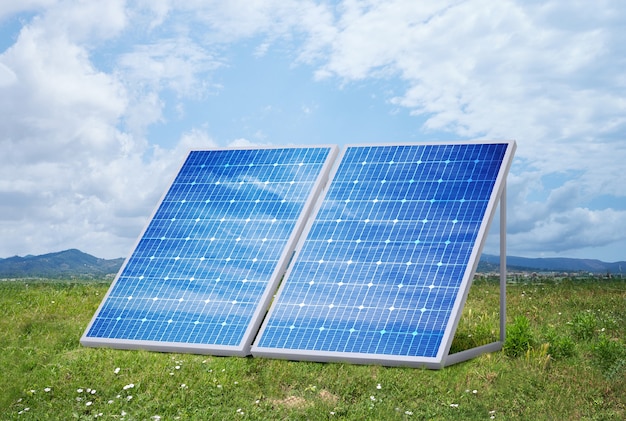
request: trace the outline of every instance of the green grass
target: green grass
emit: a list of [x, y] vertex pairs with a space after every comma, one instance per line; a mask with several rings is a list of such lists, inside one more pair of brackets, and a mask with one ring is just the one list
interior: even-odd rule
[[[0, 282], [0, 420], [91, 419], [126, 420], [282, 419], [291, 420], [436, 419], [489, 420], [626, 419], [626, 281], [611, 281], [514, 284], [507, 287], [509, 330], [513, 347], [440, 370], [294, 362], [264, 359], [157, 353], [84, 348], [77, 342], [105, 293], [108, 284], [47, 282]], [[498, 283], [480, 280], [473, 285], [453, 346], [457, 351], [498, 339]]]

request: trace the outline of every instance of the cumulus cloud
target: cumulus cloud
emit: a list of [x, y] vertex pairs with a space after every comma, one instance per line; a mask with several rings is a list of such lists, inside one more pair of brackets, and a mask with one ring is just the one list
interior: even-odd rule
[[11, 85], [17, 82], [17, 77], [14, 71], [7, 66], [0, 62], [0, 89]]
[[535, 254], [539, 250], [566, 254], [580, 248], [582, 244], [586, 247], [602, 247], [623, 240], [626, 236], [626, 229], [621, 221], [626, 217], [626, 211], [616, 211], [612, 209], [596, 210], [591, 210], [587, 208], [577, 207], [572, 209], [550, 212], [546, 218], [535, 221], [530, 229], [510, 235], [509, 239], [510, 247], [526, 254]]
[[[129, 81], [134, 81], [132, 72], [107, 73], [93, 66], [87, 40], [96, 42], [125, 26], [124, 12], [109, 3], [102, 12], [81, 3], [82, 7], [56, 7], [22, 28], [15, 44], [0, 56], [2, 76], [0, 110], [4, 117], [0, 122], [0, 198], [0, 229], [3, 238], [11, 238], [0, 245], [0, 255], [46, 252], [66, 247], [77, 247], [103, 257], [116, 257], [126, 252], [183, 156], [192, 143], [199, 145], [213, 144], [207, 136], [185, 135], [175, 148], [165, 151], [148, 143], [141, 130], [160, 117], [159, 88], [151, 88], [139, 94], [130, 87]], [[157, 79], [189, 81], [192, 77], [188, 71], [181, 75], [174, 71]]]
[[[393, 80], [395, 89], [379, 100], [413, 113], [420, 138], [448, 133], [450, 138], [516, 138], [519, 146], [508, 184], [510, 247], [515, 253], [564, 253], [581, 248], [626, 243], [625, 209], [601, 205], [593, 198], [603, 196], [624, 199], [622, 162], [626, 162], [626, 86], [623, 25], [626, 7], [614, 2], [529, 2], [509, 0], [428, 1], [398, 0], [372, 1], [188, 1], [84, 2], [33, 0], [0, 5], [0, 22], [19, 13], [29, 13], [13, 45], [0, 54], [0, 196], [0, 234], [11, 241], [0, 243], [0, 255], [45, 252], [74, 246], [104, 257], [114, 257], [125, 254], [189, 147], [217, 145], [206, 125], [180, 127], [167, 147], [149, 139], [149, 130], [169, 124], [223, 89], [213, 74], [231, 66], [229, 48], [245, 43], [257, 58], [279, 50], [290, 58], [294, 66], [307, 66], [313, 79], [338, 87]], [[253, 143], [238, 136], [221, 144], [246, 145]], [[326, 105], [316, 99], [316, 112]]]
[[30, 12], [44, 9], [51, 6], [55, 4], [59, 0], [23, 0], [18, 2], [16, 1], [5, 1], [0, 4], [0, 22], [9, 17], [17, 13]]
[[[413, 114], [427, 117], [422, 129], [426, 132], [444, 131], [467, 138], [514, 138], [518, 140], [518, 160], [524, 164], [513, 168], [520, 177], [511, 187], [513, 215], [510, 219], [514, 229], [531, 229], [524, 239], [544, 250], [558, 252], [585, 243], [596, 244], [601, 236], [570, 235], [563, 229], [580, 221], [587, 224], [584, 233], [612, 231], [607, 226], [618, 226], [606, 238], [607, 243], [624, 239], [624, 224], [609, 210], [586, 210], [580, 202], [599, 193], [624, 197], [620, 174], [626, 155], [623, 134], [626, 127], [625, 83], [622, 69], [626, 62], [621, 50], [625, 35], [615, 27], [625, 16], [625, 9], [609, 2], [602, 5], [580, 2], [574, 5], [563, 2], [469, 1], [421, 2], [418, 7], [411, 1], [398, 0], [379, 2], [344, 1], [337, 9], [336, 32], [316, 48], [326, 52], [316, 55], [317, 78], [340, 78], [345, 84], [368, 79], [401, 78], [408, 88], [401, 94], [388, 99], [392, 103], [410, 109]], [[533, 187], [548, 195], [550, 189], [557, 188], [552, 197], [564, 191], [556, 186], [542, 184], [543, 176], [577, 170], [577, 196], [563, 196], [546, 204], [532, 200]], [[559, 245], [541, 239], [558, 238], [559, 234], [572, 239]], [[545, 231], [554, 233], [553, 237], [536, 236], [539, 225]]]
[[45, 27], [47, 32], [59, 36], [66, 36], [77, 42], [86, 43], [87, 45], [116, 37], [127, 25], [125, 6], [125, 0], [110, 0], [105, 3], [85, 1], [77, 2], [59, 2], [57, 6], [48, 8], [37, 24]]

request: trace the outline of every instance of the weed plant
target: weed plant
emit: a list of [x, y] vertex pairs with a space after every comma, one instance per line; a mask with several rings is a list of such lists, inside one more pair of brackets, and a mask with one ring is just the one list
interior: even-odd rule
[[523, 315], [515, 316], [513, 323], [507, 328], [507, 333], [504, 348], [506, 354], [512, 357], [518, 357], [524, 355], [530, 350], [534, 343], [533, 335], [531, 330], [530, 323], [527, 317]]
[[[109, 286], [103, 283], [47, 283], [0, 282], [0, 420], [268, 420], [394, 420], [449, 419], [552, 420], [557, 419], [626, 420], [626, 283], [617, 281], [596, 282], [568, 281], [557, 283], [533, 283], [508, 285], [507, 292], [508, 341], [503, 352], [490, 353], [441, 370], [287, 361], [256, 358], [225, 357], [83, 348], [78, 340]], [[456, 352], [499, 339], [499, 284], [494, 281], [477, 281], [472, 287], [451, 349]]]

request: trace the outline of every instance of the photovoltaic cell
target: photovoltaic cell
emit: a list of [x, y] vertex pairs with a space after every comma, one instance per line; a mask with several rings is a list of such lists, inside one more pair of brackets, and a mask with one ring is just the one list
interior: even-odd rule
[[284, 271], [312, 204], [326, 177], [335, 155], [335, 147], [311, 147], [307, 148], [231, 149], [191, 151], [165, 195], [131, 255], [116, 278], [81, 340], [84, 345], [211, 353], [219, 355], [246, 355], [281, 275]]
[[377, 146], [352, 146], [347, 148], [315, 216], [311, 222], [252, 348], [252, 355], [296, 359], [414, 365], [439, 364], [448, 352], [486, 232], [512, 157], [514, 142], [472, 142], [466, 143]]

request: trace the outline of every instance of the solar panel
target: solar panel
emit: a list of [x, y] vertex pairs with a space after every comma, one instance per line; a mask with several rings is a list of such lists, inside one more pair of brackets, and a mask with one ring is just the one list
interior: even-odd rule
[[254, 356], [309, 360], [439, 367], [445, 362], [488, 228], [502, 191], [515, 147], [515, 142], [468, 142], [427, 144], [350, 146], [345, 149], [324, 196], [306, 227], [292, 264], [288, 270], [251, 350]]
[[224, 149], [191, 151], [138, 241], [131, 255], [120, 271], [81, 339], [83, 345], [122, 348], [140, 348], [163, 351], [210, 353], [217, 355], [246, 355], [279, 281], [292, 255], [293, 249], [315, 198], [323, 186], [336, 153], [336, 147], [286, 147], [257, 149]]

